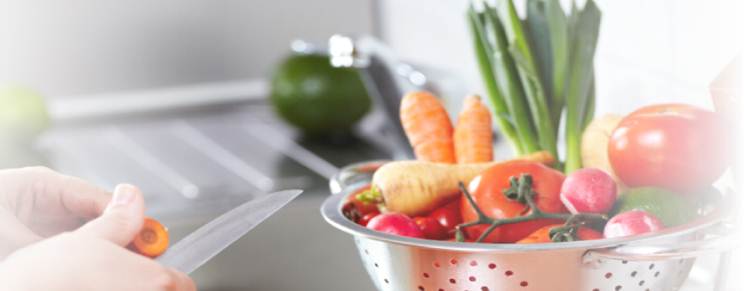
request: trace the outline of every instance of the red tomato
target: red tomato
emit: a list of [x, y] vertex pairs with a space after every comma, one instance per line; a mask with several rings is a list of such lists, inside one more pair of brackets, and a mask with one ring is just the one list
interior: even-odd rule
[[448, 233], [453, 233], [456, 226], [462, 223], [462, 217], [460, 213], [460, 200], [455, 200], [450, 203], [433, 211], [429, 216], [436, 220], [445, 228]]
[[414, 221], [419, 227], [423, 233], [424, 238], [435, 240], [443, 240], [448, 237], [448, 233], [444, 226], [443, 226], [435, 219], [431, 217], [415, 217]]
[[600, 232], [590, 228], [584, 227], [580, 227], [578, 230], [578, 239], [583, 241], [590, 240], [595, 240], [604, 239], [604, 235]]
[[551, 243], [553, 242], [550, 236], [550, 231], [554, 228], [564, 226], [561, 224], [554, 224], [552, 225], [548, 225], [541, 228], [530, 234], [526, 237], [518, 241], [517, 240], [517, 244], [525, 244], [546, 243]]
[[[502, 163], [490, 168], [474, 179], [469, 186], [469, 190], [478, 206], [487, 216], [497, 219], [511, 218], [529, 214], [527, 206], [516, 201], [510, 200], [504, 195], [504, 190], [508, 189], [510, 185], [509, 181], [510, 177], [518, 177], [525, 173], [533, 177], [533, 189], [537, 194], [535, 200], [536, 204], [542, 211], [550, 213], [563, 213], [567, 212], [559, 197], [562, 184], [565, 178], [563, 174], [540, 163], [516, 160]], [[519, 223], [506, 225], [499, 227], [484, 240], [485, 242], [506, 243], [514, 243], [546, 225], [559, 223], [563, 221], [542, 219]], [[477, 221], [477, 214], [463, 195], [460, 202], [463, 222]], [[488, 226], [483, 224], [465, 229], [469, 238], [478, 238]]]
[[727, 160], [729, 145], [724, 123], [716, 113], [704, 110], [693, 106], [681, 104], [662, 104], [641, 108], [624, 118], [612, 134], [608, 148], [609, 159], [616, 174], [629, 187], [654, 186], [675, 190], [682, 193], [695, 191], [710, 185], [722, 174], [728, 164]]
[[378, 211], [374, 211], [364, 215], [359, 219], [358, 224], [362, 225], [363, 226], [367, 226], [370, 220], [380, 214], [380, 212]]
[[367, 186], [369, 187], [364, 187], [355, 192], [348, 197], [348, 202], [352, 203], [357, 211], [363, 216], [368, 213], [375, 212], [379, 212], [377, 205], [378, 204], [365, 202], [357, 199], [357, 195], [365, 191], [369, 190], [371, 186]]
[[[564, 226], [561, 224], [556, 224], [552, 225], [549, 225], [541, 228], [519, 241], [516, 243], [521, 244], [547, 243], [551, 243], [553, 242], [550, 236], [550, 231], [554, 228]], [[595, 240], [604, 238], [603, 234], [593, 229], [586, 227], [579, 227], [577, 233], [577, 239], [582, 241], [587, 240]]]
[[386, 214], [381, 214], [371, 219], [367, 225], [367, 228], [386, 233], [401, 236], [419, 238], [424, 238], [423, 233], [416, 223], [406, 215], [398, 213], [384, 213]]

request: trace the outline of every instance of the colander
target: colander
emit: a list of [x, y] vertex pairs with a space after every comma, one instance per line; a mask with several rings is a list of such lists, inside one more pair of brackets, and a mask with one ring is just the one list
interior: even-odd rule
[[424, 290], [515, 291], [669, 291], [679, 290], [686, 280], [697, 257], [731, 249], [738, 244], [724, 220], [722, 214], [710, 215], [692, 224], [679, 228], [673, 228], [650, 235], [628, 238], [531, 245], [466, 243], [426, 240], [402, 237], [376, 232], [360, 226], [344, 217], [341, 210], [346, 196], [369, 184], [373, 173], [385, 161], [374, 161], [355, 164], [342, 169], [330, 182], [332, 195], [323, 203], [321, 210], [323, 216], [331, 225], [353, 236], [364, 266], [378, 290]]

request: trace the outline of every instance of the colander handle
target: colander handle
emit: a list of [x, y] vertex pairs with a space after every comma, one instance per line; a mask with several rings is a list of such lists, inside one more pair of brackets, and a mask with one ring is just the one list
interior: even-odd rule
[[591, 264], [606, 260], [639, 261], [657, 261], [696, 258], [705, 255], [722, 253], [732, 250], [741, 246], [744, 241], [741, 231], [733, 230], [733, 226], [725, 226], [721, 229], [726, 233], [711, 236], [704, 239], [683, 242], [660, 244], [629, 244], [611, 248], [588, 250], [584, 256], [584, 263]]
[[347, 166], [343, 168], [335, 175], [331, 178], [329, 183], [332, 194], [340, 194], [349, 189], [356, 189], [356, 186], [365, 186], [372, 182], [372, 176], [376, 170], [389, 161], [383, 160], [371, 161], [358, 163]]

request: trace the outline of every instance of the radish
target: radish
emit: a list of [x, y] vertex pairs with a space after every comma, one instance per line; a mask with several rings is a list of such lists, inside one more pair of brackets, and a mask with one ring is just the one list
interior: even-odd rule
[[604, 234], [606, 238], [612, 238], [630, 236], [657, 231], [663, 229], [664, 226], [660, 219], [649, 213], [641, 210], [632, 210], [617, 215], [608, 221], [604, 230]]
[[611, 211], [617, 199], [617, 186], [611, 176], [601, 170], [593, 168], [586, 168], [575, 171], [567, 177], [562, 185], [561, 190], [560, 199], [569, 211], [575, 214], [580, 213], [589, 213], [604, 214]]
[[424, 238], [424, 234], [418, 225], [414, 221], [414, 220], [403, 214], [397, 213], [384, 213], [376, 216], [369, 221], [367, 225], [367, 228], [386, 233], [401, 236], [417, 238]]

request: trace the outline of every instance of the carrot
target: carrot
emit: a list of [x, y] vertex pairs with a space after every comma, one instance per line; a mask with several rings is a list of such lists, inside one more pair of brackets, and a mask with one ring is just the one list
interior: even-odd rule
[[465, 99], [463, 108], [459, 116], [454, 132], [454, 141], [457, 163], [473, 163], [488, 162], [493, 160], [493, 147], [492, 143], [493, 137], [491, 115], [488, 108], [482, 103], [479, 96], [470, 96]]
[[[482, 172], [500, 162], [461, 164], [447, 164], [422, 161], [398, 161], [388, 163], [379, 168], [373, 175], [372, 184], [375, 190], [380, 192], [384, 201], [387, 210], [413, 216], [421, 215], [429, 212], [460, 195], [458, 186], [459, 182], [468, 183]], [[547, 152], [539, 152], [518, 159], [523, 160], [528, 160], [548, 164], [554, 163], [554, 158]]]
[[401, 122], [409, 141], [415, 152], [417, 159], [424, 161], [443, 163], [455, 163], [455, 156], [452, 136], [453, 130], [451, 122], [445, 109], [439, 100], [433, 94], [426, 92], [413, 92], [408, 94], [402, 99], [400, 109], [400, 116]]
[[142, 255], [154, 258], [164, 253], [167, 249], [169, 245], [169, 235], [167, 230], [161, 223], [154, 219], [149, 217], [146, 217], [142, 228], [139, 234], [134, 239], [131, 246], [134, 250]]
[[564, 226], [561, 224], [555, 224], [551, 225], [545, 226], [541, 228], [524, 238], [517, 242], [517, 244], [527, 244], [548, 243], [552, 243], [553, 241], [550, 236], [550, 232], [555, 228]]

